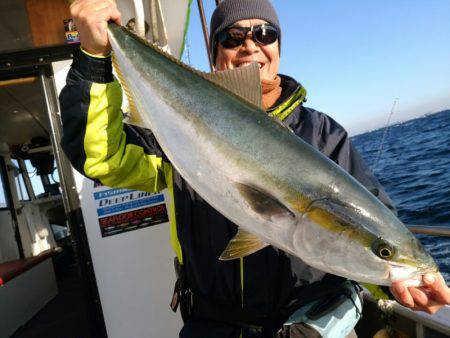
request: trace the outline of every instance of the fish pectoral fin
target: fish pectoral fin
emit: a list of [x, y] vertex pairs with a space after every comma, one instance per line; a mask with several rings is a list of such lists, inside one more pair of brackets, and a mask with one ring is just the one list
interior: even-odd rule
[[238, 258], [244, 257], [260, 250], [264, 248], [269, 245], [261, 240], [259, 237], [244, 230], [239, 229], [236, 235], [231, 239], [226, 248], [218, 259], [223, 260], [232, 260]]
[[233, 93], [248, 102], [262, 109], [262, 95], [259, 65], [255, 62], [254, 62], [248, 66], [227, 70], [204, 74], [205, 78], [219, 86]]
[[238, 190], [247, 202], [251, 208], [263, 218], [274, 223], [286, 223], [290, 224], [295, 222], [295, 215], [290, 210], [274, 197], [265, 192], [258, 189], [242, 183], [235, 183]]

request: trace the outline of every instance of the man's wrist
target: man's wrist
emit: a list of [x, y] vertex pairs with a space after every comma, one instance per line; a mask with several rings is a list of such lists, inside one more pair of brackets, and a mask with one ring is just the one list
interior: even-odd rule
[[91, 57], [95, 58], [99, 58], [101, 59], [111, 57], [112, 53], [111, 51], [108, 52], [104, 54], [95, 54], [91, 52], [90, 52], [82, 46], [80, 46], [80, 50], [83, 51], [81, 52]]
[[112, 72], [112, 68], [111, 55], [105, 56], [95, 56], [81, 49], [75, 53], [72, 68], [79, 72], [85, 80], [86, 80], [98, 83], [104, 83], [113, 82], [114, 80]]

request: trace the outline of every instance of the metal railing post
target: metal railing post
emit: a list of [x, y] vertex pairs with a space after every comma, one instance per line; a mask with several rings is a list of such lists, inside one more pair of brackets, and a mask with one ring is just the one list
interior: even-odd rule
[[436, 236], [450, 237], [450, 228], [420, 225], [408, 225], [409, 230], [414, 233], [417, 234], [422, 234]]
[[207, 51], [208, 59], [211, 71], [213, 72], [214, 71], [214, 67], [211, 53], [210, 52], [209, 37], [207, 25], [204, 11], [203, 4], [202, 0], [197, 0], [198, 8], [202, 26], [205, 43], [205, 44]]

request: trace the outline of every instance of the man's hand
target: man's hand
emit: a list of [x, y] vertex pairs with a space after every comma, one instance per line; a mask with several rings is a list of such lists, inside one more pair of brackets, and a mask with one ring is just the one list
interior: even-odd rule
[[70, 6], [70, 11], [79, 34], [82, 48], [87, 52], [96, 56], [104, 56], [109, 55], [111, 48], [109, 44], [106, 30], [108, 21], [111, 20], [115, 21], [117, 24], [121, 24], [121, 14], [118, 10], [114, 0], [75, 0]]
[[403, 305], [417, 311], [424, 311], [430, 314], [434, 314], [445, 305], [450, 305], [450, 289], [446, 284], [444, 279], [440, 273], [430, 274], [423, 275], [422, 279], [425, 286], [417, 287], [405, 287], [405, 281], [395, 282], [392, 284], [391, 291], [397, 300]]

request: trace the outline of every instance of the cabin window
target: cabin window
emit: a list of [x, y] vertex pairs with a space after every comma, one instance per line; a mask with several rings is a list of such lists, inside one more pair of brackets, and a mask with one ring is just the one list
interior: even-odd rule
[[37, 175], [37, 170], [32, 166], [31, 161], [27, 159], [27, 160], [23, 161], [25, 162], [26, 169], [28, 173], [34, 193], [37, 198], [39, 195], [44, 193], [44, 189], [42, 181], [39, 175]]
[[5, 186], [3, 180], [3, 174], [2, 176], [0, 171], [0, 209], [3, 209], [8, 207], [8, 205], [6, 197]]
[[[32, 165], [30, 160], [28, 159], [24, 161], [31, 183], [34, 193], [37, 198], [48, 197], [46, 196], [60, 194], [61, 192], [59, 188], [59, 180], [60, 182], [58, 171], [56, 167], [56, 160], [53, 165], [54, 170], [50, 174], [40, 175], [37, 174], [37, 169]], [[44, 187], [44, 182], [46, 183]]]
[[59, 174], [58, 170], [55, 168], [57, 168], [56, 165], [57, 167], [56, 159], [54, 165], [55, 169], [54, 172], [50, 175], [51, 181], [54, 183], [60, 183]]
[[5, 163], [3, 157], [0, 157], [0, 209], [2, 209], [9, 208], [9, 204], [7, 194], [7, 187], [8, 189], [7, 183], [8, 185], [7, 180], [5, 174], [6, 168]]
[[16, 186], [19, 199], [22, 201], [29, 201], [30, 199], [28, 191], [24, 181], [23, 174], [20, 169], [18, 161], [16, 159], [12, 159], [12, 162], [16, 168], [15, 181]]

